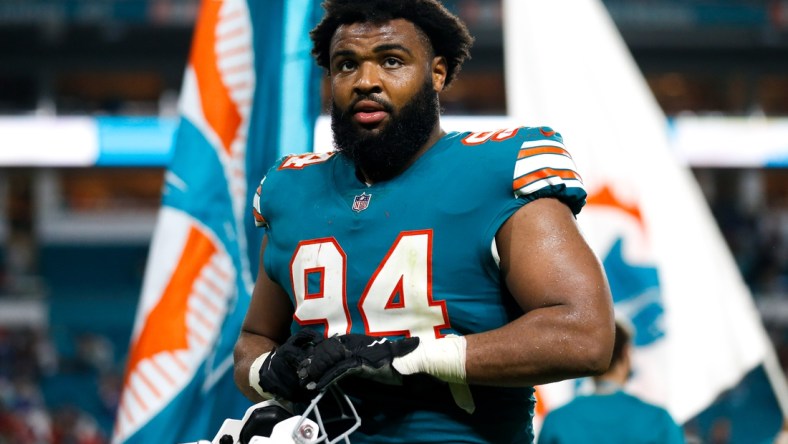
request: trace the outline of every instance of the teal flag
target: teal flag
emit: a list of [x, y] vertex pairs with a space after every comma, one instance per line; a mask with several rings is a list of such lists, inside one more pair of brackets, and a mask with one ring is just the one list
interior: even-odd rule
[[151, 246], [131, 341], [121, 400], [113, 431], [112, 443], [175, 443], [211, 439], [226, 418], [240, 418], [251, 403], [234, 387], [232, 352], [250, 299], [257, 268], [261, 233], [255, 229], [250, 209], [255, 188], [273, 161], [285, 153], [311, 151], [314, 122], [319, 111], [319, 72], [311, 58], [308, 32], [318, 21], [318, 0], [204, 0], [200, 9], [181, 92], [179, 125], [175, 138], [173, 159], [166, 173], [161, 207]]

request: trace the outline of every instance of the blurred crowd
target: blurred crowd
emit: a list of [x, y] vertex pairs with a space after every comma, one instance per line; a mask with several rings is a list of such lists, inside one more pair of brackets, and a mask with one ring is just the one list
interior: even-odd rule
[[[788, 190], [785, 186], [784, 174], [779, 170], [736, 170], [713, 172], [717, 176], [716, 183], [710, 185], [707, 179], [712, 173], [708, 171], [701, 173], [700, 180], [714, 216], [748, 286], [757, 300], [772, 297], [788, 299]], [[727, 177], [729, 184], [725, 184], [725, 175], [734, 177]]]
[[79, 339], [78, 351], [73, 359], [63, 359], [54, 346], [45, 329], [31, 328], [0, 328], [0, 444], [101, 444], [109, 442], [111, 422], [117, 407], [120, 388], [120, 373], [116, 369], [106, 340], [97, 335], [85, 335]]

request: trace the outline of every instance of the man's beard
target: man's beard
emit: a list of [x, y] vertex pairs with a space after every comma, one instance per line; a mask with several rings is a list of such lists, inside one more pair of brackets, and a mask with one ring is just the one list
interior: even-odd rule
[[[429, 139], [439, 119], [439, 109], [438, 94], [434, 91], [432, 82], [429, 78], [417, 93], [399, 112], [395, 113], [392, 106], [374, 95], [359, 96], [348, 108], [348, 112], [342, 112], [334, 102], [331, 107], [331, 125], [334, 137], [334, 144], [337, 150], [348, 155], [368, 179], [374, 182], [389, 180], [403, 171], [406, 166]], [[389, 122], [376, 133], [357, 127], [352, 120], [352, 108], [359, 100], [371, 100], [380, 104], [389, 115]]]

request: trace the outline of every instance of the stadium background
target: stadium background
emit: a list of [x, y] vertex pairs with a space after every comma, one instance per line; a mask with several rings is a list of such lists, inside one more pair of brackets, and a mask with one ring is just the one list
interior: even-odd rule
[[[129, 340], [168, 157], [168, 145], [177, 117], [177, 101], [199, 1], [191, 0], [1, 0], [0, 5], [0, 160], [0, 306], [0, 442], [19, 442], [13, 433], [25, 424], [45, 436], [55, 430], [56, 442], [105, 443], [114, 419]], [[762, 315], [784, 369], [788, 363], [788, 0], [605, 0], [606, 5], [668, 119], [665, 130], [672, 131], [676, 156], [689, 162]], [[446, 115], [506, 115], [500, 0], [448, 0], [443, 2], [467, 22], [476, 39], [473, 57], [454, 86], [441, 97]], [[776, 434], [781, 417], [764, 378], [755, 371], [686, 426], [687, 432], [705, 442], [744, 442], [753, 428]], [[138, 155], [123, 154], [99, 167], [73, 166], [66, 156], [14, 162], [14, 128], [34, 122], [33, 130], [46, 131], [84, 117], [97, 121], [110, 145], [139, 148]], [[702, 147], [686, 145], [682, 131], [693, 124], [712, 125]], [[764, 411], [744, 408], [744, 398], [763, 398]], [[781, 149], [764, 159], [760, 143]], [[713, 150], [713, 157], [698, 155], [696, 150]], [[731, 143], [730, 127], [741, 134]]]

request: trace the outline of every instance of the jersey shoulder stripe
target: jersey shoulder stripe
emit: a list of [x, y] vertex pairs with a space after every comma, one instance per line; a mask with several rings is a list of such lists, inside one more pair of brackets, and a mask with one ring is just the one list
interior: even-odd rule
[[570, 154], [561, 142], [553, 140], [536, 140], [532, 141], [526, 141], [521, 144], [519, 153], [518, 154], [518, 159], [540, 154], [559, 154], [571, 158]]
[[267, 227], [267, 221], [262, 215], [260, 207], [260, 201], [262, 190], [262, 186], [265, 181], [265, 177], [264, 177], [257, 188], [255, 194], [253, 198], [252, 213], [254, 218], [254, 222], [256, 227]]
[[541, 140], [527, 140], [521, 144], [516, 163], [513, 182], [513, 189], [516, 195], [523, 195], [540, 188], [539, 183], [543, 186], [554, 185], [568, 181], [567, 186], [582, 186], [582, 180], [571, 156], [562, 143], [556, 140], [543, 139]]
[[578, 172], [574, 161], [570, 153], [564, 145], [561, 135], [549, 127], [523, 128], [513, 176], [512, 189], [516, 197], [523, 197], [529, 200], [549, 196], [558, 198], [570, 206], [575, 214], [579, 212], [585, 202], [586, 193], [582, 178]]
[[[585, 203], [586, 193], [583, 182], [570, 153], [564, 145], [561, 134], [547, 126], [535, 127], [522, 126], [496, 130], [462, 133], [461, 145], [483, 148], [486, 155], [499, 156], [497, 162], [505, 162], [504, 168], [512, 168], [511, 160], [514, 160], [513, 171], [509, 169], [511, 190], [515, 198], [522, 198], [527, 202], [543, 197], [554, 197], [563, 201], [577, 214]], [[515, 155], [514, 159], [509, 156]]]

